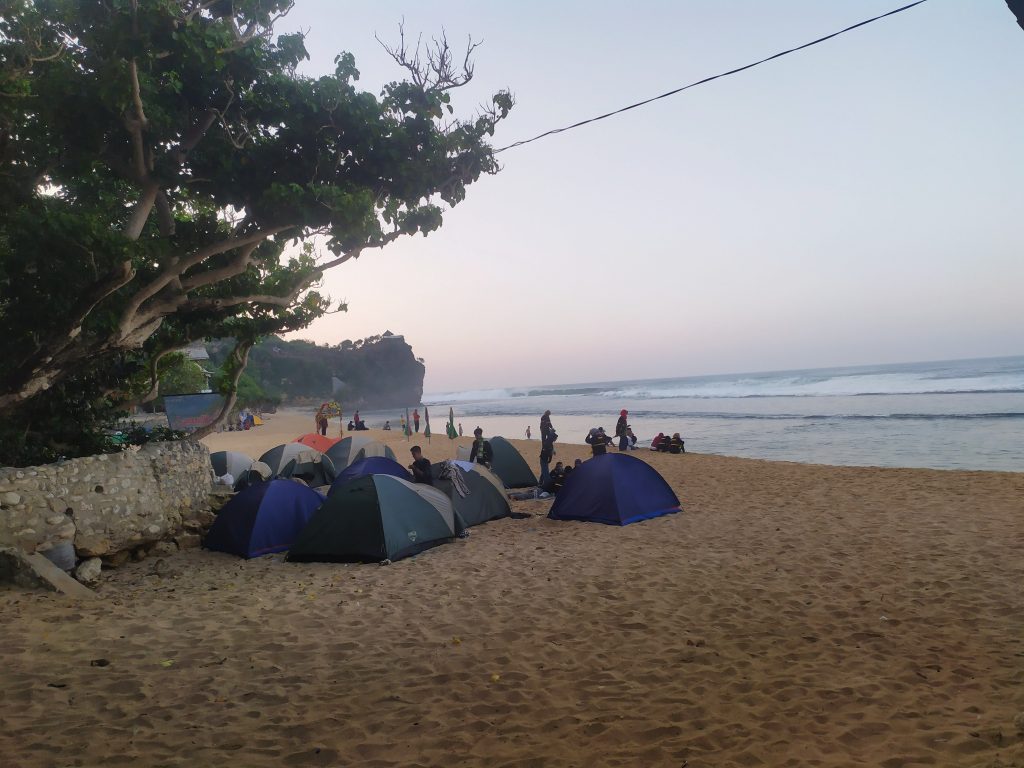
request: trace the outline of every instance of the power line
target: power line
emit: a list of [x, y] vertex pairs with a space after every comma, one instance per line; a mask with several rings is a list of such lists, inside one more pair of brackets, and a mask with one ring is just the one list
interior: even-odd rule
[[928, 0], [917, 0], [917, 1], [872, 18], [857, 23], [833, 33], [796, 47], [782, 51], [761, 60], [699, 80], [684, 86], [607, 113], [563, 127], [549, 130], [532, 138], [519, 141], [496, 150], [495, 154], [536, 141], [545, 137], [564, 132], [595, 122], [606, 119], [625, 112], [677, 94], [688, 89], [731, 75], [744, 71], [781, 57], [813, 46], [874, 22], [910, 9], [924, 3]]

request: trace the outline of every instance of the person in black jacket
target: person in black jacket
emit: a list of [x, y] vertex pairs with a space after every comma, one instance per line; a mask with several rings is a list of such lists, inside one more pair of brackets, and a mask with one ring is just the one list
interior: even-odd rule
[[470, 462], [474, 462], [485, 465], [489, 468], [493, 457], [493, 451], [490, 443], [483, 438], [483, 432], [482, 428], [478, 427], [474, 431], [474, 441], [470, 455]]
[[430, 461], [423, 456], [420, 446], [413, 446], [410, 450], [413, 459], [413, 463], [409, 467], [415, 483], [433, 485], [432, 478]]
[[606, 435], [603, 428], [599, 427], [591, 430], [584, 441], [591, 446], [593, 456], [605, 455], [607, 451], [607, 445], [611, 443], [612, 439]]

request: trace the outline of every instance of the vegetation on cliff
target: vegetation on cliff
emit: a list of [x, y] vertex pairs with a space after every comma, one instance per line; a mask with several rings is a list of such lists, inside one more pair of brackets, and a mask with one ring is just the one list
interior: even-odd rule
[[[245, 375], [249, 380], [245, 391], [240, 387], [239, 402], [244, 405], [256, 405], [269, 402], [337, 399], [349, 414], [354, 408], [383, 408], [419, 405], [422, 397], [425, 366], [401, 336], [386, 333], [355, 341], [345, 340], [335, 346], [303, 340], [286, 341], [274, 335], [252, 348]], [[218, 364], [230, 351], [233, 341], [220, 340], [209, 345], [211, 362]]]

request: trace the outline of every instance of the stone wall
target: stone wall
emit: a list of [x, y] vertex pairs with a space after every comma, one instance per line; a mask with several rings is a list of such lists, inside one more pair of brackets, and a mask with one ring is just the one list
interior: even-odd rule
[[209, 498], [213, 476], [208, 451], [204, 445], [187, 442], [152, 443], [122, 453], [78, 458], [39, 467], [0, 468], [0, 547], [18, 547], [30, 553], [67, 550], [73, 545], [76, 558], [103, 557], [109, 559], [191, 530], [198, 530], [210, 521]]

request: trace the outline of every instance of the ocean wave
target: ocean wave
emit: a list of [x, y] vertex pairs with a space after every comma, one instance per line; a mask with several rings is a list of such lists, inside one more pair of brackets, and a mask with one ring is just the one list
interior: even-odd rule
[[901, 395], [1024, 394], [1024, 358], [1008, 358], [996, 366], [990, 361], [965, 361], [961, 364], [888, 366], [854, 369], [829, 369], [752, 374], [654, 379], [458, 391], [428, 395], [430, 404], [515, 399], [519, 401], [549, 398], [590, 398], [620, 402], [673, 399], [712, 399], [858, 397]]

